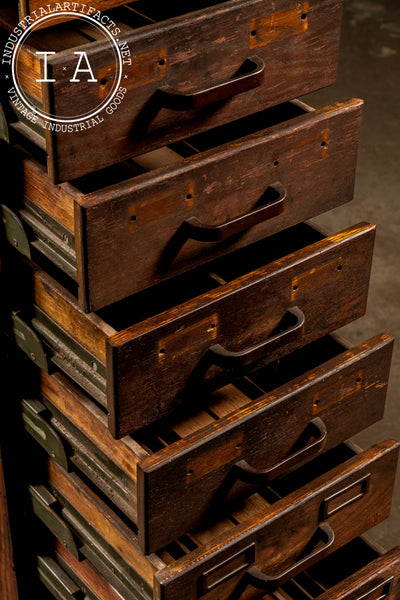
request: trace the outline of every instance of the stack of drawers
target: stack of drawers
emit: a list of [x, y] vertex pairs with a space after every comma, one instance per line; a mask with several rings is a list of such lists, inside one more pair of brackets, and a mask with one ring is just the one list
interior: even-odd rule
[[[139, 0], [127, 6], [112, 0], [91, 3], [110, 12], [121, 31], [121, 41], [134, 50], [124, 101], [104, 125], [73, 134], [42, 129], [3, 106], [2, 133], [9, 143], [3, 159], [11, 193], [2, 204], [4, 236], [21, 254], [10, 249], [5, 261], [10, 327], [16, 344], [39, 367], [20, 408], [36, 469], [28, 473], [33, 528], [39, 528], [32, 545], [38, 577], [56, 599], [123, 600], [250, 600], [357, 599], [398, 598], [400, 593], [400, 547], [386, 554], [361, 535], [389, 515], [399, 444], [389, 439], [363, 451], [347, 440], [383, 416], [393, 339], [384, 333], [353, 347], [333, 332], [365, 313], [375, 230], [374, 225], [362, 222], [332, 235], [305, 221], [352, 199], [362, 100], [349, 100], [316, 110], [293, 98], [331, 84], [335, 78], [342, 2], [338, 0], [241, 0], [197, 2], [188, 12], [181, 4]], [[88, 45], [88, 33], [78, 21], [37, 32], [21, 62], [29, 66], [21, 85], [37, 107], [49, 103], [61, 114], [84, 89], [88, 98], [109, 85], [103, 46], [93, 39], [88, 47], [98, 83], [72, 90], [60, 76], [82, 44]], [[34, 57], [44, 40], [54, 54], [49, 62], [55, 82], [38, 84], [31, 73], [40, 73], [40, 61]], [[10, 32], [19, 12], [33, 11], [36, 3], [20, 1], [0, 12], [0, 25]]]

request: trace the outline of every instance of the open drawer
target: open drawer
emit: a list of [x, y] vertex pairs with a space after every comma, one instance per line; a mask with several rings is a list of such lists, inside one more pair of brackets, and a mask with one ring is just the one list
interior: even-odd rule
[[[285, 477], [269, 482], [206, 529], [192, 531], [155, 554], [145, 556], [139, 549], [134, 530], [126, 525], [75, 473], [69, 473], [49, 459], [47, 485], [30, 486], [34, 511], [78, 560], [83, 555], [101, 572], [113, 572], [110, 582], [119, 581], [134, 593], [139, 591], [156, 600], [179, 600], [183, 597], [225, 600], [260, 598], [261, 590], [272, 591], [325, 556], [346, 544], [388, 516], [390, 508], [399, 444], [389, 439], [363, 452], [348, 445], [339, 446]], [[175, 506], [170, 509], [174, 518], [179, 507]]]
[[[262, 600], [396, 600], [400, 593], [400, 546], [388, 552], [383, 551], [365, 536], [352, 541], [287, 582], [273, 592], [266, 595]], [[85, 559], [78, 561], [57, 539], [55, 543], [54, 556], [38, 556], [38, 568], [40, 579], [60, 600], [70, 600], [70, 596], [66, 595], [66, 590], [71, 594], [83, 591], [89, 600], [136, 600], [141, 596], [133, 596], [119, 585], [117, 589], [104, 580], [105, 574], [101, 574]]]
[[[61, 374], [49, 375], [41, 370], [41, 400], [23, 400], [23, 417], [25, 428], [61, 466], [67, 469], [73, 465], [81, 471], [130, 519], [137, 525], [139, 545], [145, 553], [154, 552], [203, 522], [235, 497], [249, 495], [249, 485], [265, 483], [298, 467], [349, 438], [383, 417], [393, 338], [383, 334], [352, 348], [342, 340], [332, 337], [323, 338], [240, 381], [226, 386], [211, 395], [204, 410], [190, 416], [171, 418], [139, 434], [114, 441], [106, 426], [106, 416], [93, 402]], [[179, 506], [179, 514], [171, 514], [171, 507]]]
[[350, 100], [315, 111], [298, 102], [287, 103], [183, 141], [68, 184], [53, 185], [40, 162], [27, 154], [6, 148], [5, 164], [10, 160], [10, 173], [16, 173], [2, 207], [6, 234], [11, 244], [24, 254], [35, 259], [43, 255], [77, 282], [79, 304], [86, 311], [97, 310], [190, 269], [352, 200], [362, 104], [360, 100]]
[[[129, 6], [123, 6], [109, 12], [109, 17], [119, 31], [117, 39], [112, 32], [107, 37], [91, 24], [80, 20], [43, 31], [32, 30], [22, 46], [16, 61], [16, 72], [25, 101], [42, 115], [33, 120], [18, 121], [16, 128], [42, 148], [48, 156], [48, 173], [54, 182], [71, 180], [123, 160], [234, 120], [331, 84], [336, 76], [342, 0], [276, 0], [272, 6], [270, 0], [233, 0], [226, 2], [195, 0], [189, 5], [173, 0], [167, 3], [138, 0]], [[18, 22], [17, 10], [3, 9], [0, 13], [0, 25], [10, 33]], [[88, 56], [91, 73], [70, 78], [77, 68], [77, 54], [83, 52]], [[123, 99], [114, 111], [112, 100], [116, 90]], [[47, 68], [43, 61], [43, 47], [53, 55], [47, 55]], [[82, 115], [94, 114], [96, 110], [99, 114], [84, 121]], [[119, 47], [122, 64], [114, 57]], [[16, 110], [16, 118], [25, 119], [20, 111]], [[57, 117], [62, 122], [54, 123], [49, 116]], [[82, 118], [75, 128], [74, 118]]]
[[28, 283], [22, 274], [18, 277], [19, 293], [16, 285], [11, 290], [16, 296], [14, 308], [25, 305], [32, 312], [27, 290], [32, 290], [33, 312], [29, 324], [23, 321], [19, 313], [13, 315], [16, 342], [38, 365], [47, 370], [54, 364], [76, 381], [110, 411], [109, 425], [114, 437], [121, 437], [166, 416], [182, 405], [193, 407], [204, 395], [204, 390], [215, 389], [263, 364], [272, 362], [361, 316], [365, 311], [375, 230], [374, 225], [360, 224], [328, 237], [309, 225], [301, 224], [194, 270], [96, 313], [84, 314], [71, 294], [42, 270], [27, 267]]
[[387, 553], [367, 537], [356, 539], [284, 585], [276, 596], [276, 600], [312, 600], [316, 598], [320, 600], [395, 600], [400, 592], [400, 546], [396, 547]]

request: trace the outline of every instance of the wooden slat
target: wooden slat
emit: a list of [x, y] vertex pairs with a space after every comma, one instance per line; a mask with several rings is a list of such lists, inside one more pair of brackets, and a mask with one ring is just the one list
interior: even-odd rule
[[[219, 418], [223, 417], [241, 408], [250, 403], [250, 398], [233, 385], [230, 384], [218, 390], [212, 394], [212, 399], [209, 406], [209, 410]], [[213, 400], [215, 397], [216, 401]]]
[[192, 434], [215, 421], [215, 418], [219, 418], [230, 413], [239, 408], [249, 403], [250, 399], [233, 385], [229, 384], [210, 394], [210, 404], [208, 404], [209, 410], [205, 411], [200, 411], [193, 415], [175, 422], [171, 425], [171, 429], [177, 433], [180, 437], [184, 438]]

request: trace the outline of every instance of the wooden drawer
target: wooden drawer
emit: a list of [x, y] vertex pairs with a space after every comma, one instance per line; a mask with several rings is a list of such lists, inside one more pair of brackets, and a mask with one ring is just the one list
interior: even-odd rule
[[[28, 328], [18, 314], [14, 314], [15, 341], [45, 370], [54, 364], [73, 378], [110, 410], [109, 426], [115, 438], [126, 435], [169, 414], [181, 404], [193, 408], [207, 389], [215, 389], [259, 366], [276, 360], [361, 316], [365, 310], [375, 229], [373, 225], [361, 224], [327, 238], [310, 225], [300, 225], [208, 264], [206, 269], [200, 268], [97, 313], [83, 314], [71, 294], [40, 269], [27, 270], [30, 283], [21, 275], [12, 291], [17, 294], [16, 304], [26, 301], [27, 290], [32, 289], [34, 313], [31, 323], [35, 331]], [[40, 339], [51, 349], [46, 355]]]
[[[126, 90], [123, 101], [112, 115], [104, 114], [104, 122], [81, 131], [51, 131], [36, 122], [34, 131], [30, 121], [23, 122], [17, 127], [47, 152], [49, 176], [56, 182], [70, 180], [142, 153], [294, 98], [333, 83], [336, 74], [342, 0], [277, 0], [272, 6], [270, 0], [232, 0], [228, 2], [197, 1], [191, 3], [190, 12], [184, 13], [186, 5], [174, 0], [166, 3], [137, 0], [131, 8], [121, 7], [109, 13], [120, 30], [118, 45], [128, 52], [121, 87]], [[35, 53], [43, 47], [42, 32], [30, 35], [30, 45], [22, 47], [17, 71], [22, 88], [45, 113], [71, 118], [76, 114], [87, 114], [112, 94], [119, 72], [115, 64], [114, 49], [109, 40], [97, 39], [78, 24], [73, 31], [46, 31], [46, 50], [55, 52], [48, 60], [48, 74], [55, 82], [38, 82], [36, 77], [44, 67]], [[69, 81], [77, 62], [76, 54], [83, 49], [89, 52], [94, 81]], [[17, 22], [4, 9], [0, 14], [0, 24], [10, 32]]]
[[[85, 311], [97, 310], [213, 259], [308, 219], [352, 199], [362, 104], [360, 100], [351, 100], [314, 111], [302, 103], [288, 103], [188, 140], [172, 148], [164, 148], [70, 184], [58, 186], [51, 183], [42, 165], [33, 158], [17, 152], [12, 156], [7, 145], [4, 160], [10, 162], [10, 172], [15, 172], [15, 180], [10, 182], [10, 193], [3, 206], [6, 234], [11, 244], [29, 257], [44, 255], [77, 282], [79, 303]], [[22, 179], [25, 185], [18, 202], [16, 194]], [[21, 161], [20, 172], [14, 165]]]
[[[115, 441], [107, 430], [105, 414], [61, 374], [51, 376], [41, 371], [41, 401], [23, 401], [23, 416], [25, 427], [56, 461], [66, 469], [71, 463], [83, 472], [137, 525], [139, 545], [145, 553], [153, 552], [197, 526], [235, 497], [249, 493], [244, 483], [264, 483], [282, 474], [290, 472], [319, 454], [337, 445], [382, 418], [393, 343], [393, 337], [381, 335], [353, 348], [333, 337], [324, 338], [253, 374], [251, 379], [247, 378], [218, 390], [207, 399], [208, 408], [193, 415], [168, 420], [146, 432]], [[179, 519], [170, 509], [179, 505]]]
[[[394, 600], [400, 595], [400, 546], [393, 548], [389, 553], [378, 547], [371, 541], [365, 538], [358, 538], [321, 561], [292, 580], [283, 585], [276, 598], [280, 600], [311, 600], [315, 598], [322, 600]], [[270, 596], [266, 596], [265, 600], [270, 600]]]
[[[356, 538], [309, 569], [301, 573], [281, 586], [272, 594], [267, 594], [262, 600], [348, 600], [396, 600], [400, 592], [400, 545], [387, 553], [377, 549], [370, 541], [364, 538]], [[104, 580], [105, 573], [100, 574], [86, 559], [77, 560], [60, 542], [55, 541], [54, 558], [49, 556], [38, 557], [38, 568], [41, 579], [51, 591], [56, 590], [61, 600], [71, 600], [64, 592], [67, 585], [70, 593], [80, 590], [86, 594], [89, 600], [131, 600], [139, 598], [131, 596], [127, 590], [118, 590]]]
[[236, 506], [235, 510], [205, 530], [193, 531], [156, 554], [144, 556], [140, 551], [135, 533], [97, 496], [73, 473], [69, 474], [52, 461], [48, 462], [48, 487], [30, 486], [34, 510], [77, 559], [82, 554], [99, 570], [115, 571], [110, 583], [120, 581], [135, 593], [141, 590], [143, 596], [160, 600], [176, 600], [186, 597], [225, 600], [259, 598], [265, 590], [272, 590], [329, 553], [349, 542], [389, 515], [399, 444], [388, 440], [360, 453], [351, 447], [343, 445], [324, 454], [293, 474], [272, 482]]

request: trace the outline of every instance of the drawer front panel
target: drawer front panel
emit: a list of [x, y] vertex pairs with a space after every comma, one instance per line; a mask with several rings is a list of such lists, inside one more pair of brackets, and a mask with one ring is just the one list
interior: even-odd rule
[[386, 554], [376, 559], [362, 569], [324, 593], [318, 596], [318, 600], [394, 600], [400, 596], [400, 548], [396, 547]]
[[[103, 555], [102, 545], [120, 556], [121, 578], [127, 565], [132, 565], [143, 578], [143, 569], [155, 571], [154, 599], [176, 600], [184, 595], [191, 598], [259, 598], [264, 594], [254, 582], [264, 573], [273, 578], [278, 577], [280, 583], [294, 575], [293, 565], [302, 564], [303, 569], [318, 561], [321, 555], [316, 544], [321, 532], [329, 532], [328, 538], [321, 536], [327, 553], [339, 548], [388, 516], [398, 455], [398, 443], [388, 440], [346, 461], [275, 502], [268, 508], [250, 517], [228, 533], [216, 537], [164, 568], [158, 557], [151, 558], [137, 555], [135, 536], [104, 503], [91, 492], [74, 474], [69, 475], [53, 463], [49, 463], [49, 490], [62, 506], [61, 513], [66, 524], [80, 539], [85, 541], [89, 530], [96, 532], [96, 543], [90, 543], [93, 552]], [[324, 520], [322, 512], [323, 503], [334, 495], [344, 501], [339, 511]], [[350, 498], [349, 489], [357, 490], [356, 482], [368, 479], [368, 486], [361, 495], [354, 493]], [[306, 564], [299, 557], [308, 556]], [[288, 536], [282, 536], [282, 531], [288, 532]], [[276, 587], [276, 582], [272, 582], [272, 588]]]
[[[125, 98], [116, 111], [100, 125], [75, 134], [48, 132], [51, 177], [58, 181], [65, 181], [177, 140], [304, 94], [332, 83], [335, 78], [342, 2], [338, 0], [310, 0], [306, 2], [279, 0], [271, 11], [271, 2], [264, 0], [253, 0], [244, 2], [228, 2], [158, 24], [151, 25], [141, 32], [127, 33], [120, 37], [119, 45], [127, 42], [131, 55], [123, 86], [126, 91]], [[64, 67], [71, 69], [76, 62], [73, 53], [64, 52], [49, 58], [49, 79], [56, 79], [55, 83], [45, 83], [43, 88], [44, 102], [52, 114], [69, 115], [73, 96], [74, 114], [87, 114], [88, 107], [96, 106], [113, 78], [115, 69], [108, 44], [98, 43], [91, 46], [89, 56], [94, 78], [104, 84], [71, 83], [65, 75]], [[240, 85], [235, 85], [234, 80], [240, 68], [244, 76]]]
[[[250, 472], [253, 481], [261, 483], [294, 469], [304, 462], [348, 439], [383, 416], [393, 339], [383, 336], [355, 348], [269, 394], [190, 437], [143, 460], [138, 465], [138, 518], [139, 540], [146, 553], [154, 551], [193, 528], [200, 520], [219, 507], [216, 494], [220, 494], [219, 503], [223, 503], [227, 497]], [[315, 444], [316, 433], [309, 427], [318, 416], [327, 430], [327, 437], [319, 444]], [[179, 521], [171, 511], [171, 506], [179, 506]], [[326, 513], [330, 514], [333, 509], [333, 500], [327, 504]], [[314, 442], [314, 446], [310, 453], [303, 452]]]
[[[234, 496], [243, 495], [245, 483], [264, 484], [281, 474], [286, 474], [325, 451], [337, 445], [382, 418], [383, 414], [393, 340], [390, 336], [382, 335], [348, 351], [252, 403], [224, 417], [146, 458], [145, 450], [131, 439], [115, 441], [103, 422], [103, 415], [70, 383], [59, 375], [55, 377], [42, 373], [42, 402], [23, 400], [23, 418], [26, 429], [62, 467], [67, 468], [68, 458], [131, 519], [138, 525], [138, 542], [146, 554], [153, 552], [182, 536]], [[179, 520], [171, 512], [171, 507], [180, 505]], [[329, 402], [324, 405], [319, 400], [329, 389]], [[327, 502], [326, 513], [332, 512], [333, 499]]]
[[[398, 445], [391, 442], [380, 444], [348, 461], [341, 467], [328, 474], [322, 486], [305, 495], [307, 486], [272, 505], [270, 519], [265, 518], [250, 527], [245, 527], [232, 539], [215, 541], [207, 547], [192, 553], [189, 560], [179, 559], [174, 565], [156, 574], [155, 598], [165, 600], [178, 600], [184, 593], [187, 597], [210, 599], [224, 598], [246, 600], [259, 598], [268, 590], [273, 591], [284, 579], [292, 576], [299, 571], [294, 568], [315, 546], [304, 542], [311, 540], [323, 523], [329, 526], [334, 533], [334, 540], [330, 539], [329, 551], [333, 551], [373, 526], [389, 514], [394, 478], [398, 455]], [[233, 572], [230, 576], [211, 589], [202, 586], [205, 575], [223, 561], [227, 561], [252, 543], [255, 544], [255, 566], [237, 575]], [[324, 520], [321, 507], [333, 495], [343, 498], [343, 502], [339, 510]], [[362, 494], [355, 493], [351, 498], [348, 492], [350, 486], [356, 491], [354, 484], [362, 480], [368, 480], [368, 488], [364, 489]], [[282, 537], [282, 530], [288, 534]]]
[[[205, 262], [303, 221], [352, 199], [361, 110], [361, 101], [349, 101], [301, 116], [279, 126], [221, 147], [204, 157], [200, 155], [168, 168], [140, 176], [138, 180], [117, 186], [110, 193], [92, 194], [76, 205], [76, 219], [80, 242], [79, 270], [82, 275], [80, 283], [80, 299], [89, 310], [96, 310]], [[274, 182], [279, 182], [285, 196], [279, 214], [265, 212], [255, 222], [245, 221], [227, 237], [221, 232], [221, 241], [193, 240], [188, 224], [194, 219], [206, 229], [229, 223], [277, 199], [279, 195], [273, 189]]]
[[[374, 234], [373, 227], [361, 225], [324, 240], [251, 273], [187, 303], [112, 336], [107, 342], [108, 406], [110, 413], [110, 430], [118, 438], [171, 412], [180, 403], [189, 402], [207, 387], [217, 387], [232, 379], [232, 375], [242, 374], [264, 363], [271, 362], [361, 316], [365, 310]], [[274, 331], [279, 324], [284, 330], [280, 335]]]
[[[389, 552], [371, 561], [338, 584], [331, 586], [321, 585], [311, 576], [310, 583], [315, 592], [308, 591], [307, 598], [318, 598], [320, 600], [395, 600], [400, 592], [400, 548], [396, 547]], [[72, 591], [76, 586], [91, 598], [94, 593], [95, 600], [118, 600], [122, 598], [132, 600], [140, 596], [131, 596], [125, 588], [122, 595], [121, 583], [117, 584], [115, 588], [104, 580], [104, 571], [102, 576], [86, 559], [77, 561], [59, 541], [55, 541], [55, 555], [57, 562], [49, 557], [38, 557], [38, 570], [43, 582], [61, 591]], [[301, 598], [306, 598], [301, 586], [302, 578], [298, 583], [292, 579], [290, 587], [284, 586], [288, 600], [296, 597], [295, 592], [300, 593]], [[339, 578], [343, 565], [339, 562], [336, 566], [339, 572], [337, 578]], [[319, 564], [317, 563], [313, 569], [314, 577]], [[143, 600], [151, 597], [142, 595]], [[327, 587], [327, 591], [321, 594], [322, 590]], [[267, 593], [265, 600], [271, 597]], [[349, 565], [343, 566], [347, 571]]]

